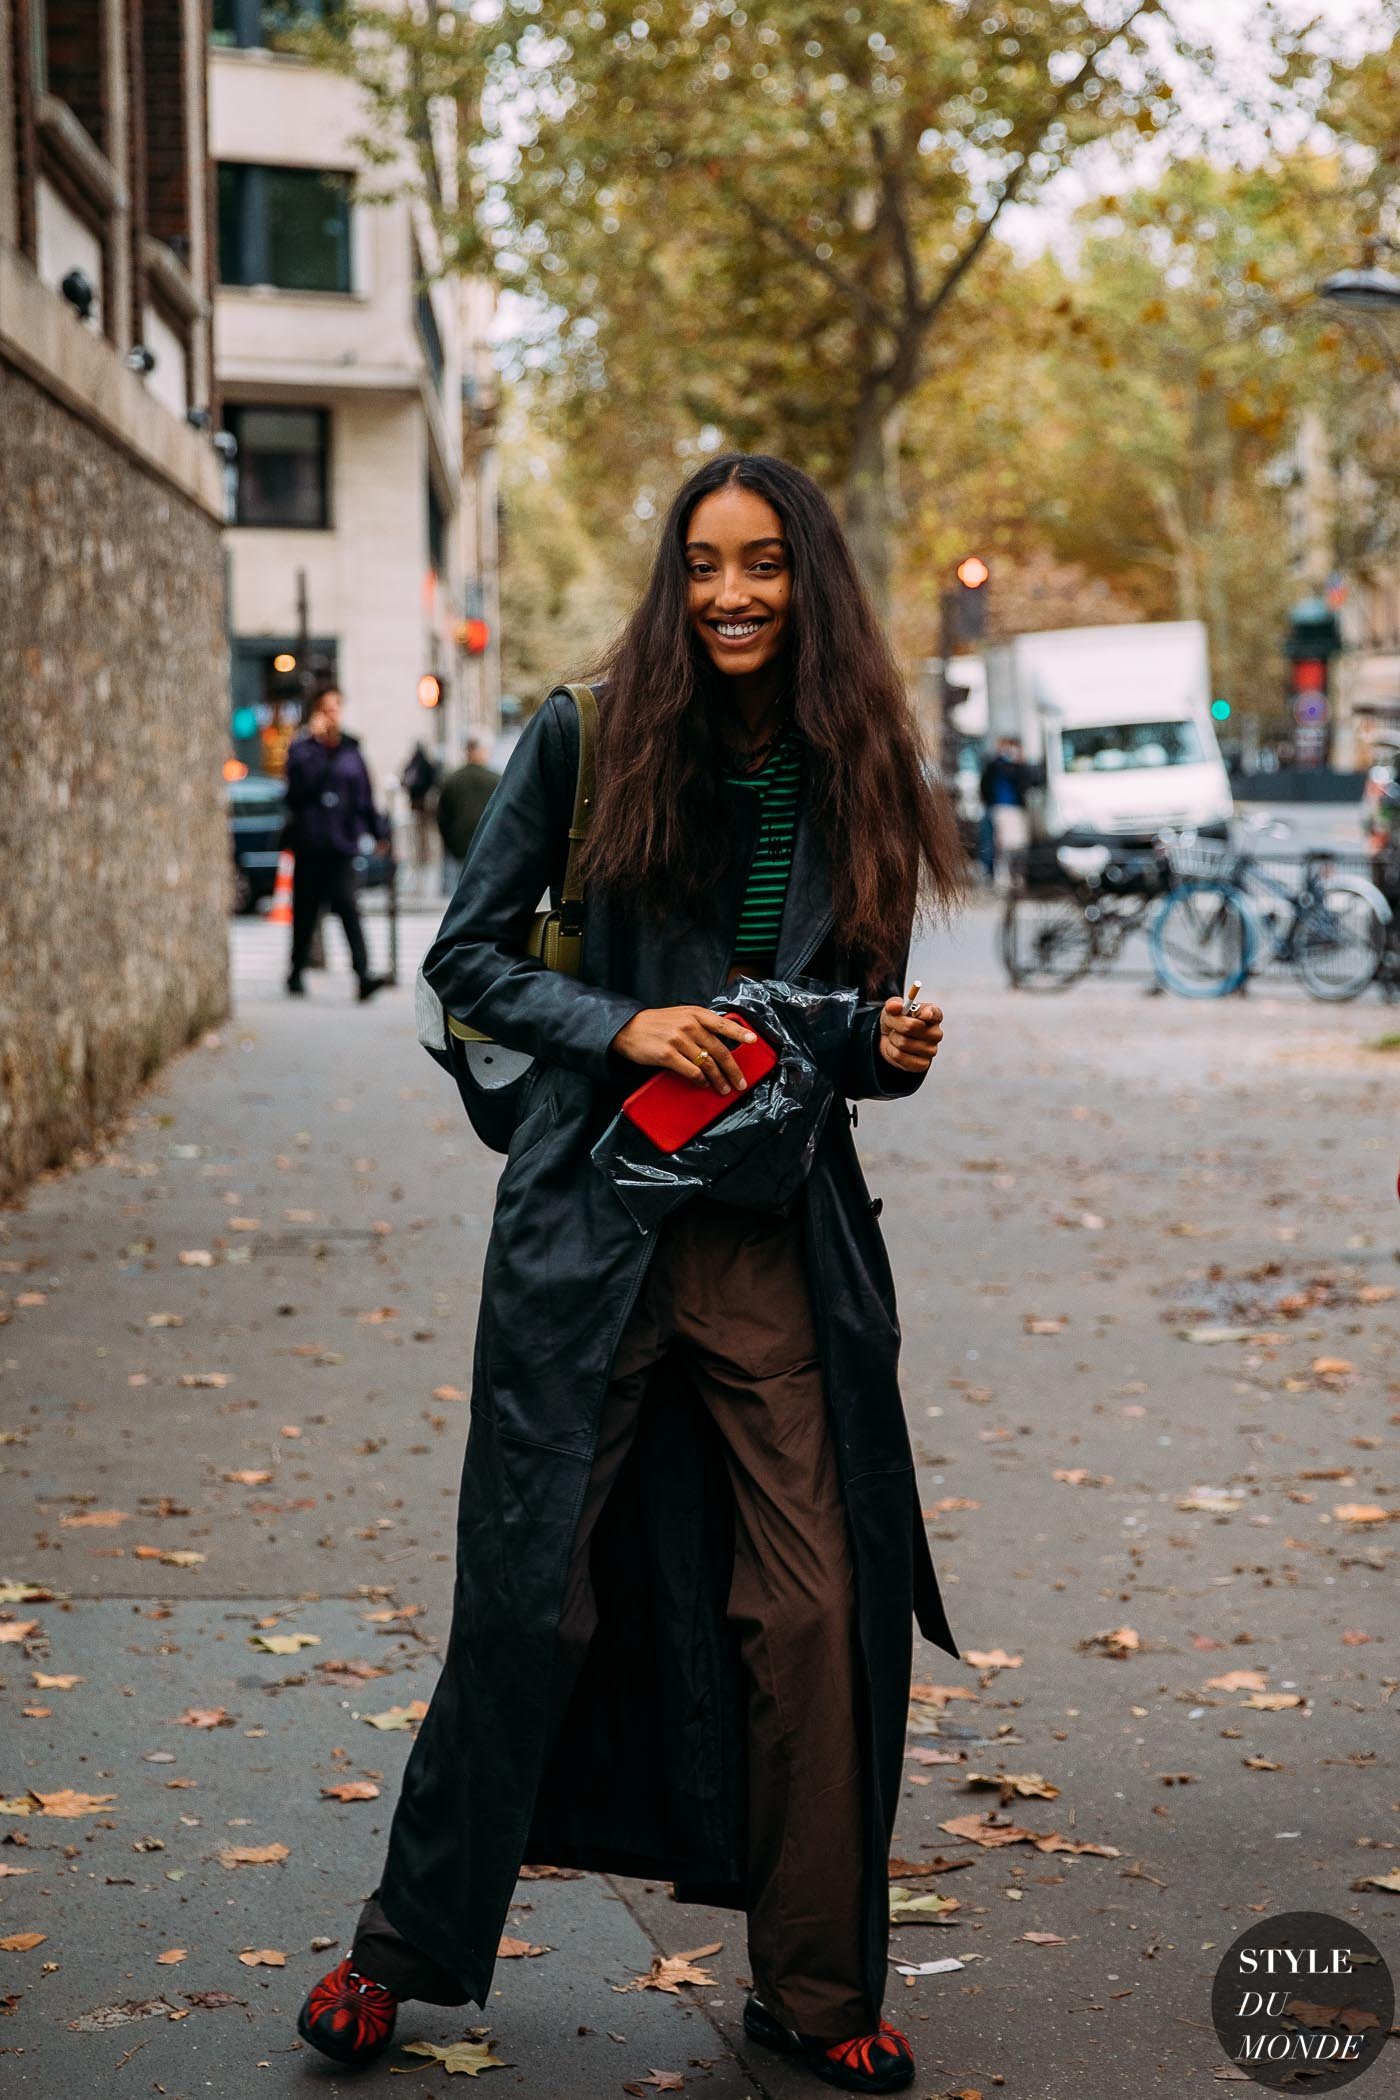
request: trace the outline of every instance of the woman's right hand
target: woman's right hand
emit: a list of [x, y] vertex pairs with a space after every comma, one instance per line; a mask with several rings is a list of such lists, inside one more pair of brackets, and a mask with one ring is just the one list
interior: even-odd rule
[[699, 1084], [707, 1084], [722, 1096], [747, 1090], [747, 1085], [727, 1045], [732, 1042], [751, 1043], [757, 1040], [754, 1032], [704, 1006], [688, 1005], [640, 1010], [614, 1037], [611, 1048], [635, 1064], [672, 1071]]

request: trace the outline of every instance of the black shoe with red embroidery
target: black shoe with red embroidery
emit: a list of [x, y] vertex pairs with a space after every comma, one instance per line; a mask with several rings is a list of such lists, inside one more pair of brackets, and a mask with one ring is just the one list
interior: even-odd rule
[[298, 2017], [297, 2029], [302, 2038], [328, 2057], [347, 2067], [363, 2067], [377, 2059], [390, 2044], [400, 2000], [385, 1987], [359, 1974], [346, 1957], [311, 1989]]
[[904, 2088], [914, 2079], [916, 2066], [908, 2039], [882, 2017], [876, 2031], [832, 2042], [787, 2028], [752, 1994], [745, 2002], [743, 2022], [747, 2035], [770, 2049], [799, 2058], [816, 2077], [839, 2089], [858, 2093], [885, 2094]]

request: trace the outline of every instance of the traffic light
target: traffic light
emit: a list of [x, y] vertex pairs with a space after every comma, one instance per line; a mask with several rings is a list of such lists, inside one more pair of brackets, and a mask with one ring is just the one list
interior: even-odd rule
[[490, 631], [488, 621], [474, 616], [463, 619], [456, 627], [455, 638], [459, 647], [469, 656], [478, 656], [484, 654], [489, 645]]
[[1323, 597], [1309, 597], [1300, 601], [1291, 609], [1285, 651], [1289, 660], [1295, 663], [1306, 661], [1326, 662], [1341, 650], [1342, 638], [1336, 613]]
[[1227, 700], [1220, 697], [1212, 701], [1210, 711], [1213, 719], [1219, 723], [1228, 720], [1231, 715], [1231, 703]]
[[956, 570], [956, 585], [947, 602], [949, 632], [946, 639], [950, 647], [983, 639], [986, 629], [986, 604], [990, 572], [986, 563], [979, 555], [969, 555], [959, 563]]

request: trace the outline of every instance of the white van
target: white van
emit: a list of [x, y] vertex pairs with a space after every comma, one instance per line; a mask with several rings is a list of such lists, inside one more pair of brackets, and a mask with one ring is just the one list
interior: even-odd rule
[[989, 737], [1019, 736], [1026, 761], [1044, 768], [1044, 784], [1029, 797], [1032, 835], [1051, 842], [1080, 829], [1142, 845], [1165, 827], [1193, 826], [1211, 836], [1227, 836], [1234, 801], [1213, 724], [1206, 633], [1200, 622], [1166, 622], [1028, 633], [986, 652]]

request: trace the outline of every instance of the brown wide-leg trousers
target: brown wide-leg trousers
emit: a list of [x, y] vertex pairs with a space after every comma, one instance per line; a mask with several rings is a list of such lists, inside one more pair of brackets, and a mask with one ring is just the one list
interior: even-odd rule
[[[588, 1561], [591, 1534], [635, 1435], [651, 1373], [663, 1356], [677, 1351], [722, 1440], [737, 1513], [729, 1604], [749, 1684], [748, 1945], [756, 1994], [785, 2024], [829, 2040], [871, 2030], [879, 2019], [864, 1990], [862, 1948], [862, 1821], [854, 1669], [854, 1590], [845, 1514], [830, 1433], [804, 1269], [801, 1210], [786, 1218], [740, 1210], [698, 1197], [669, 1218], [616, 1354], [565, 1588], [551, 1724], [557, 1730], [597, 1621]], [[460, 2003], [455, 1982], [401, 1939], [372, 1897], [362, 1915], [353, 1953], [356, 1967], [402, 1996]]]

